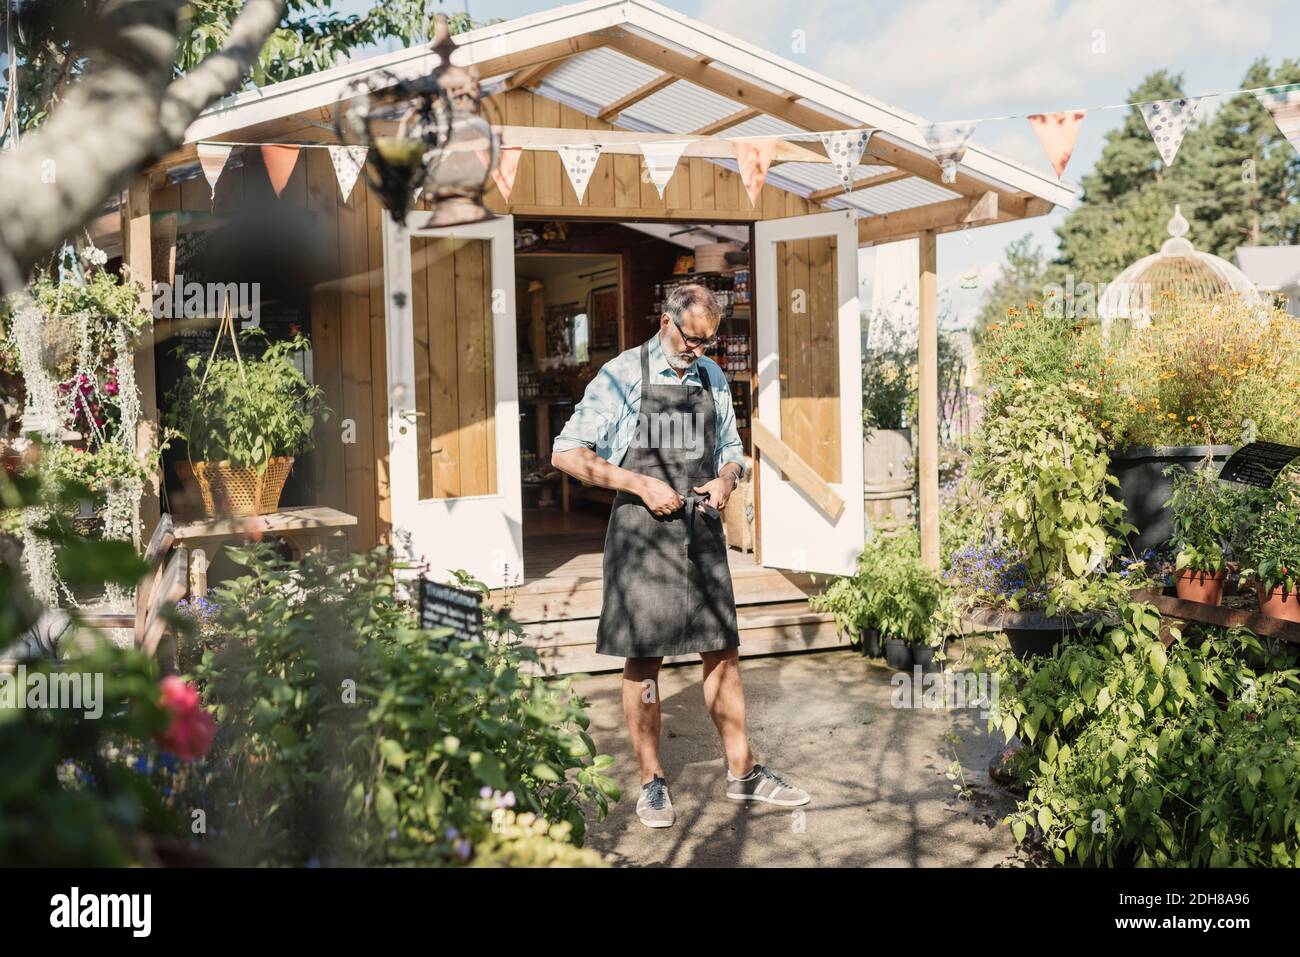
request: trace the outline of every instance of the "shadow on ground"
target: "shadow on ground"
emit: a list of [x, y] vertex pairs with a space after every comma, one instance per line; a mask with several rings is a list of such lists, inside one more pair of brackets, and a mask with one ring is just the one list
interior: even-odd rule
[[[798, 811], [731, 801], [724, 797], [725, 769], [716, 731], [704, 708], [699, 663], [665, 668], [661, 676], [664, 720], [661, 758], [678, 818], [674, 827], [655, 831], [640, 824], [634, 813], [640, 778], [619, 708], [619, 674], [583, 678], [574, 685], [591, 703], [591, 732], [601, 751], [615, 756], [612, 772], [625, 794], [604, 822], [591, 824], [587, 844], [622, 865], [669, 866], [991, 867], [1020, 865], [1013, 838], [1001, 821], [1015, 800], [987, 777], [988, 762], [1001, 748], [1001, 737], [989, 734], [978, 710], [895, 708], [891, 703], [891, 670], [847, 650], [742, 660], [752, 743], [761, 760], [812, 795], [812, 802]], [[959, 758], [970, 797], [959, 796], [946, 772]], [[950, 727], [958, 739], [954, 746], [945, 739]]]

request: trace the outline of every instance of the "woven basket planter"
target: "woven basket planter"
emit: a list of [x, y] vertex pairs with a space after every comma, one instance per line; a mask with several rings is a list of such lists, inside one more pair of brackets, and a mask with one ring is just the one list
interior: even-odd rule
[[269, 462], [265, 472], [260, 475], [251, 467], [232, 466], [229, 461], [192, 463], [193, 477], [198, 487], [204, 511], [207, 517], [245, 517], [269, 513], [278, 510], [280, 497], [294, 461], [293, 457], [273, 457]]

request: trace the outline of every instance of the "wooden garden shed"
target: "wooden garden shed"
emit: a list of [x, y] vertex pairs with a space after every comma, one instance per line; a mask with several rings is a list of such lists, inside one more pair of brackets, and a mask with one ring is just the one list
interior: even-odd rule
[[[457, 61], [478, 66], [488, 116], [522, 157], [508, 202], [493, 185], [485, 201], [497, 218], [465, 227], [430, 229], [426, 202], [399, 228], [362, 184], [343, 199], [328, 153], [337, 101], [351, 79], [383, 70], [405, 79], [430, 72], [437, 59], [427, 46], [401, 50], [231, 97], [204, 113], [187, 132], [186, 145], [138, 178], [118, 212], [100, 222], [96, 238], [149, 281], [261, 282], [263, 325], [311, 332], [310, 374], [334, 411], [290, 495], [355, 515], [354, 548], [388, 542], [438, 575], [463, 567], [498, 589], [511, 586], [516, 610], [560, 671], [616, 665], [591, 653], [600, 600], [601, 496], [567, 485], [546, 496], [546, 446], [565, 416], [565, 395], [546, 395], [548, 377], [566, 384], [570, 404], [601, 360], [650, 338], [663, 285], [680, 280], [677, 258], [701, 243], [736, 242], [749, 260], [716, 281], [731, 305], [726, 331], [747, 350], [729, 376], [743, 421], [742, 438], [757, 464], [750, 496], [754, 549], [734, 552], [743, 652], [837, 645], [830, 622], [808, 610], [809, 573], [847, 573], [863, 543], [858, 249], [913, 237], [921, 243], [921, 395], [936, 393], [936, 239], [939, 233], [1038, 216], [1072, 200], [1073, 188], [970, 144], [951, 184], [924, 144], [918, 118], [648, 0], [589, 0], [457, 35]], [[921, 402], [921, 500], [925, 554], [937, 563], [937, 430], [935, 401]], [[726, 137], [784, 136], [757, 201], [751, 204]], [[876, 130], [846, 193], [815, 132], [843, 129]], [[145, 358], [138, 373], [148, 413], [166, 392], [168, 344], [193, 323], [157, 322], [156, 373]], [[641, 143], [691, 137], [662, 198], [643, 170]], [[581, 200], [563, 170], [557, 146], [595, 141], [605, 147]], [[271, 189], [259, 144], [304, 145], [280, 196]], [[238, 143], [211, 197], [197, 159], [199, 142]]]

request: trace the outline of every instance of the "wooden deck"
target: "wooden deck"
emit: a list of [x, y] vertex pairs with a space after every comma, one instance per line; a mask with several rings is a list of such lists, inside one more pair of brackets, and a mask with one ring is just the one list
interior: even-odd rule
[[[521, 585], [493, 592], [492, 604], [510, 606], [513, 616], [525, 626], [529, 644], [537, 649], [547, 674], [592, 673], [621, 670], [623, 659], [595, 653], [595, 640], [602, 600], [602, 558], [605, 518], [584, 512], [567, 513], [541, 512], [525, 514], [524, 565], [527, 578]], [[751, 556], [733, 548], [728, 551], [737, 606], [741, 656], [749, 656], [840, 647], [847, 643], [836, 632], [831, 615], [811, 611], [806, 598], [825, 586], [825, 578], [760, 567]], [[698, 661], [697, 654], [666, 658], [667, 663]]]

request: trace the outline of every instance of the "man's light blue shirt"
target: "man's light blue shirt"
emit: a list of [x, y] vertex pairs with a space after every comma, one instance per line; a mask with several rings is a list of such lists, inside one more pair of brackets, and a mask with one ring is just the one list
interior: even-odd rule
[[[584, 394], [552, 447], [557, 452], [584, 446], [616, 466], [620, 463], [636, 435], [642, 388], [640, 345], [621, 353], [603, 365], [586, 388]], [[715, 473], [727, 462], [735, 462], [744, 475], [744, 451], [737, 430], [728, 382], [718, 364], [708, 357], [698, 358], [681, 379], [667, 363], [657, 333], [649, 340], [648, 361], [649, 373], [657, 385], [684, 387], [691, 384], [702, 385], [701, 373], [707, 378], [716, 411], [715, 444]]]

